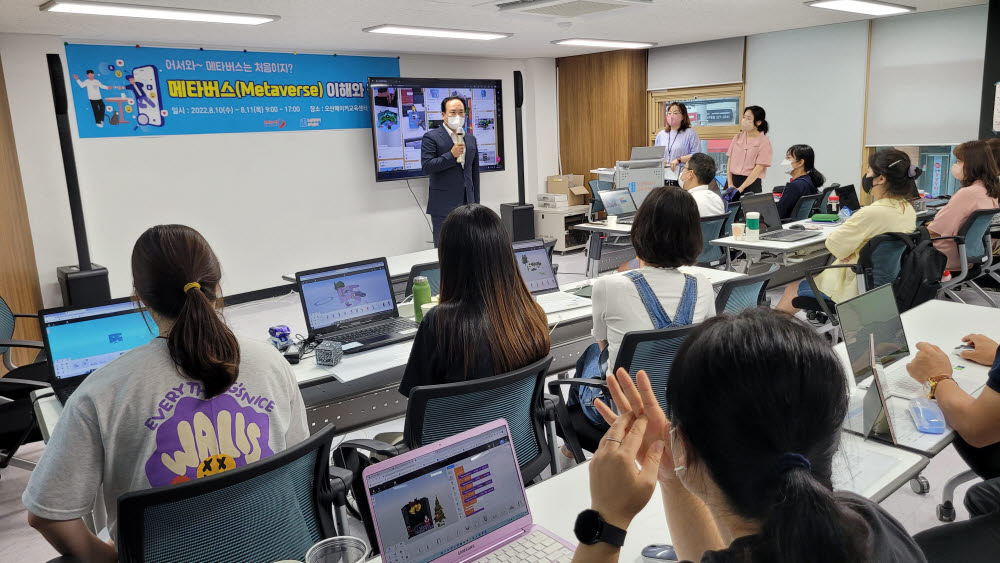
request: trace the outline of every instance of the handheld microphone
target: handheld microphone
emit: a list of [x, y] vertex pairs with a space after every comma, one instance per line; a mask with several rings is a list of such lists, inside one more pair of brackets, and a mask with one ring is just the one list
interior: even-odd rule
[[460, 144], [464, 144], [464, 135], [465, 133], [464, 128], [460, 128], [455, 132], [460, 142]]

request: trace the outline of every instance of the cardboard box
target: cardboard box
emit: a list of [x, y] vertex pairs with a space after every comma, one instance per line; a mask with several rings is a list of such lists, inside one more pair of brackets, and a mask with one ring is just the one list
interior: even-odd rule
[[567, 197], [567, 203], [569, 206], [586, 204], [589, 198], [587, 197], [590, 193], [590, 189], [583, 185], [583, 175], [556, 175], [547, 177], [546, 186], [546, 191], [551, 194], [565, 194]]

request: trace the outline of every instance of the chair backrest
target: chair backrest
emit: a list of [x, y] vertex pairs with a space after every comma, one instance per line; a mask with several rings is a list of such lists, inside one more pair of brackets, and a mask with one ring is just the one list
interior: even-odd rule
[[760, 306], [764, 301], [768, 284], [777, 270], [777, 266], [761, 274], [733, 279], [723, 283], [716, 298], [716, 314], [729, 313], [734, 314], [749, 308]]
[[703, 246], [702, 251], [697, 260], [698, 265], [707, 266], [717, 265], [721, 261], [724, 256], [723, 251], [723, 247], [713, 246], [709, 243], [721, 237], [726, 222], [729, 218], [729, 213], [726, 214], [703, 217], [701, 219], [701, 225], [703, 240]]
[[791, 218], [794, 220], [802, 220], [807, 219], [812, 216], [813, 209], [822, 198], [822, 194], [814, 194], [810, 195], [805, 195], [800, 197], [792, 211]]
[[682, 343], [694, 329], [695, 325], [688, 326], [626, 333], [619, 350], [614, 371], [623, 368], [633, 377], [641, 370], [645, 371], [650, 380], [652, 388], [657, 399], [669, 419], [671, 412], [666, 402], [666, 390], [673, 361]]
[[332, 515], [332, 491], [329, 479], [329, 459], [334, 427], [329, 425], [308, 439], [284, 451], [240, 468], [181, 484], [127, 493], [118, 498], [118, 531], [116, 539], [120, 561], [124, 563], [139, 562], [211, 561], [219, 563], [238, 563], [253, 561], [303, 560], [308, 549], [320, 540], [336, 535]]
[[971, 264], [978, 265], [989, 262], [992, 255], [991, 240], [989, 229], [993, 216], [1000, 213], [1000, 209], [985, 209], [973, 211], [963, 224], [958, 233], [965, 241], [967, 261]]
[[453, 436], [461, 432], [504, 417], [510, 426], [512, 438], [524, 481], [529, 483], [549, 465], [550, 457], [546, 444], [540, 411], [542, 402], [544, 380], [553, 357], [546, 357], [521, 369], [493, 377], [454, 383], [415, 387], [410, 391], [404, 426], [404, 442], [411, 449]]
[[864, 285], [859, 290], [867, 291], [894, 282], [899, 275], [902, 267], [902, 258], [906, 249], [910, 246], [905, 239], [915, 242], [920, 233], [885, 233], [876, 236], [871, 239], [863, 246], [859, 252], [857, 265], [862, 269], [862, 278]]
[[723, 236], [725, 237], [732, 236], [732, 226], [740, 209], [740, 203], [738, 202], [731, 202], [728, 204], [727, 215], [723, 231]]
[[[11, 310], [5, 301], [0, 296], [0, 340], [8, 340], [12, 339], [15, 326], [15, 319]], [[5, 346], [0, 346], [0, 355], [5, 354], [9, 347]]]
[[611, 190], [615, 187], [614, 186], [613, 182], [594, 180], [590, 180], [588, 183], [591, 193], [591, 213], [596, 213], [605, 211], [602, 200], [597, 192]]
[[405, 296], [412, 296], [412, 291], [414, 279], [418, 276], [423, 276], [427, 277], [430, 287], [432, 296], [440, 294], [440, 266], [438, 262], [427, 263], [414, 265], [411, 269], [405, 290]]
[[9, 457], [14, 455], [22, 444], [40, 441], [42, 437], [37, 427], [30, 392], [48, 388], [48, 371], [46, 362], [39, 362], [18, 367], [0, 379], [0, 468], [4, 467]]

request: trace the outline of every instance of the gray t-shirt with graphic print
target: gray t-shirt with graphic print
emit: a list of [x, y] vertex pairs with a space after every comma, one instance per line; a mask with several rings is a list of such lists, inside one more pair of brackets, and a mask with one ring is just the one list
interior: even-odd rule
[[90, 375], [70, 398], [21, 499], [27, 509], [36, 515], [53, 520], [72, 520], [91, 512], [102, 484], [109, 530], [115, 538], [118, 497], [126, 492], [181, 483], [244, 465], [279, 452], [309, 437], [303, 401], [292, 371], [280, 353], [266, 343], [240, 340], [241, 359], [238, 380], [227, 392], [205, 401], [201, 383], [183, 376], [170, 358], [166, 340], [158, 338], [125, 354]]

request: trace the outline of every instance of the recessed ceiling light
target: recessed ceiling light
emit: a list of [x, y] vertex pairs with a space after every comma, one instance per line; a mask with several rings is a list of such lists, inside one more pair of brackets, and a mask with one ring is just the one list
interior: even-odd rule
[[258, 25], [279, 20], [279, 16], [234, 13], [136, 5], [86, 1], [82, 0], [52, 0], [39, 7], [41, 11], [64, 13], [173, 20], [197, 22]]
[[816, 0], [807, 2], [808, 6], [863, 14], [875, 16], [880, 16], [901, 14], [916, 11], [915, 7], [907, 6], [874, 0]]
[[590, 39], [575, 38], [553, 41], [552, 43], [558, 45], [589, 47], [604, 47], [620, 49], [641, 49], [653, 47], [657, 43], [641, 42], [633, 42], [608, 40]]
[[361, 30], [370, 33], [390, 34], [399, 35], [442, 38], [478, 40], [494, 40], [510, 37], [514, 34], [508, 33], [484, 32], [463, 30], [423, 27], [392, 25], [385, 24]]

